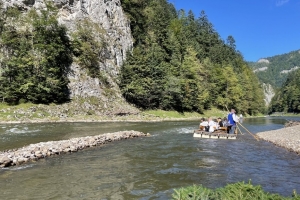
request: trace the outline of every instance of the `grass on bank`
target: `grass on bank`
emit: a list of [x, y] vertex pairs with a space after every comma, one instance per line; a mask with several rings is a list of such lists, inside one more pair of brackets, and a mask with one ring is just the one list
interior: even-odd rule
[[8, 108], [16, 110], [14, 109], [27, 109], [34, 106], [37, 106], [37, 104], [29, 103], [23, 103], [15, 105], [9, 105], [5, 103], [0, 103], [0, 110], [3, 109], [8, 109]]
[[291, 197], [284, 197], [278, 194], [272, 194], [264, 191], [259, 185], [255, 186], [250, 183], [238, 182], [233, 184], [229, 184], [224, 187], [215, 189], [216, 190], [209, 189], [200, 185], [195, 185], [174, 190], [174, 192], [172, 196], [174, 200], [300, 200], [300, 196], [294, 190]]
[[196, 112], [186, 112], [182, 113], [175, 111], [154, 110], [150, 110], [142, 112], [145, 113], [143, 114], [155, 116], [164, 119], [179, 119], [198, 118], [196, 119], [204, 117], [206, 118], [211, 117], [215, 118], [219, 117], [223, 117], [227, 116], [227, 111], [217, 110], [219, 109], [213, 108], [212, 109], [204, 111], [203, 115]]
[[[210, 117], [215, 118], [222, 117], [227, 117], [228, 111], [224, 110], [220, 110], [216, 108], [213, 108], [209, 110], [205, 110], [203, 114], [195, 112], [186, 112], [182, 113], [175, 111], [153, 110], [149, 110], [141, 112], [140, 115], [112, 116], [104, 116], [96, 115], [91, 112], [87, 113], [88, 116], [80, 116], [77, 114], [74, 115], [74, 106], [67, 106], [68, 110], [67, 114], [69, 119], [79, 120], [83, 120], [86, 118], [93, 120], [125, 120], [162, 120], [198, 120], [203, 117], [206, 118]], [[60, 118], [59, 116], [52, 116], [52, 113], [56, 113], [55, 110], [59, 109], [56, 104], [42, 105], [30, 103], [22, 103], [17, 105], [11, 106], [4, 103], [0, 103], [0, 121], [16, 121], [24, 119], [37, 120], [42, 120], [46, 119], [53, 120], [50, 116]], [[27, 110], [31, 110], [29, 114], [25, 114]], [[82, 101], [77, 105], [81, 105]], [[244, 117], [250, 117], [249, 115]]]
[[[0, 120], [3, 121], [16, 121], [24, 119], [33, 119], [31, 118], [40, 119], [45, 118], [49, 116], [49, 113], [44, 109], [39, 109], [39, 104], [27, 103], [22, 103], [15, 105], [9, 105], [5, 103], [0, 103]], [[26, 114], [26, 111], [31, 110], [29, 109], [34, 108], [34, 112], [32, 109], [29, 116], [28, 111]], [[54, 104], [49, 104], [52, 105]], [[20, 112], [15, 112], [18, 111]]]
[[[220, 117], [222, 118], [227, 117], [228, 113], [228, 111], [226, 110], [220, 110], [216, 108], [213, 108], [209, 110], [205, 110], [203, 114], [201, 114], [194, 112], [186, 112], [182, 113], [175, 111], [154, 110], [150, 110], [144, 111], [142, 112], [147, 115], [152, 115], [161, 118], [166, 119], [170, 119], [175, 118], [173, 119], [198, 118], [202, 118], [202, 117], [206, 118], [210, 117], [215, 118]], [[272, 114], [269, 116], [277, 116], [296, 117], [300, 117], [300, 113], [288, 113], [278, 114], [274, 113], [276, 114]], [[249, 118], [258, 117], [264, 117], [267, 115], [265, 114], [259, 113], [259, 114], [251, 116], [252, 115], [245, 115], [243, 116]], [[241, 113], [237, 113], [238, 115]]]

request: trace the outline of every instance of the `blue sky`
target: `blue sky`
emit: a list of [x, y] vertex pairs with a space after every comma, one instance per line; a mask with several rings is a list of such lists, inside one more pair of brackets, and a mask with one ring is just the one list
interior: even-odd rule
[[204, 10], [209, 20], [214, 26], [215, 29], [219, 34], [224, 41], [229, 35], [233, 36], [236, 42], [236, 48], [243, 54], [245, 61], [256, 61], [262, 58], [283, 54], [292, 51], [300, 49], [300, 0], [169, 0], [169, 2], [174, 4], [177, 10], [179, 9], [183, 9], [187, 11], [192, 10], [196, 17], [199, 17], [201, 10]]

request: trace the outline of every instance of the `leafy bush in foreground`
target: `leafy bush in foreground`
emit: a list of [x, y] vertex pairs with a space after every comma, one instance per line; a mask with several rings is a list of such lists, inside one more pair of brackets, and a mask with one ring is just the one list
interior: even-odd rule
[[214, 190], [206, 188], [201, 185], [196, 185], [190, 186], [185, 188], [175, 189], [173, 195], [172, 194], [173, 199], [180, 200], [231, 200], [233, 199], [240, 200], [287, 200], [291, 199], [296, 200], [300, 200], [300, 196], [294, 191], [293, 197], [284, 197], [277, 194], [271, 194], [262, 190], [261, 186], [254, 186], [250, 183], [238, 182], [239, 183], [229, 184], [222, 188], [218, 188]]

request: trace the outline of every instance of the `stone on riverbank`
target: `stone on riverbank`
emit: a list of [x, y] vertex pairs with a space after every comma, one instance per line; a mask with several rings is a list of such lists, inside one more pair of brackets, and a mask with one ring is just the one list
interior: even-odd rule
[[286, 127], [281, 129], [263, 132], [257, 133], [257, 136], [260, 138], [269, 142], [271, 142], [278, 146], [285, 148], [290, 151], [295, 152], [298, 154], [300, 154], [300, 125], [295, 125], [297, 126]]
[[296, 121], [290, 120], [292, 121], [287, 121], [289, 122], [285, 123], [285, 127], [290, 127], [300, 125], [300, 121]]
[[89, 147], [101, 145], [110, 142], [125, 139], [143, 136], [149, 136], [146, 134], [141, 132], [135, 131], [121, 131], [119, 132], [102, 134], [100, 135], [83, 137], [66, 140], [42, 142], [35, 144], [31, 144], [27, 146], [17, 149], [9, 150], [0, 152], [0, 167], [6, 167], [10, 166], [17, 165], [31, 161], [35, 161], [42, 158], [62, 153], [75, 152], [82, 149]]

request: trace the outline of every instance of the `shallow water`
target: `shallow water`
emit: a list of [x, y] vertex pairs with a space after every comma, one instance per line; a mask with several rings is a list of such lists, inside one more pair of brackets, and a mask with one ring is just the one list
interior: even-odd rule
[[[199, 123], [194, 121], [188, 122], [130, 123], [68, 123], [1, 125], [0, 137], [1, 141], [0, 145], [1, 150], [15, 148], [42, 141], [57, 140], [124, 130], [134, 130], [152, 133], [152, 137], [138, 138], [110, 143], [104, 146], [87, 149], [76, 153], [60, 155], [40, 160], [34, 163], [2, 169], [0, 169], [0, 189], [1, 199], [43, 199], [170, 199], [174, 188], [198, 184], [211, 188], [223, 187], [228, 183], [251, 180], [253, 184], [261, 184], [264, 190], [290, 197], [294, 188], [300, 193], [300, 156], [263, 141], [258, 142], [245, 131], [237, 140], [218, 140], [193, 138], [192, 133]], [[253, 133], [275, 129], [282, 128], [286, 119], [279, 118], [257, 118], [244, 120], [244, 126]]]

